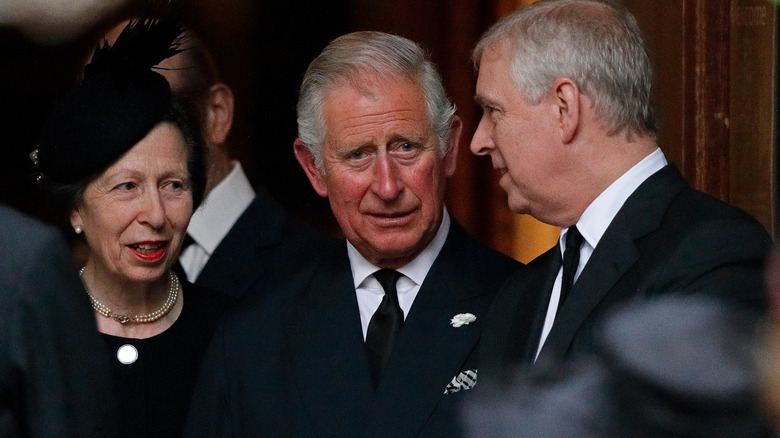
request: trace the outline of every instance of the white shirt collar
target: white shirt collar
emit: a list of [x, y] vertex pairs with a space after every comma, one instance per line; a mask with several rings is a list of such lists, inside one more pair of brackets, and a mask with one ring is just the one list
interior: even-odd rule
[[192, 216], [186, 232], [209, 254], [213, 252], [241, 215], [251, 203], [255, 197], [255, 193], [250, 184], [238, 161], [233, 161], [233, 169], [225, 179], [212, 189]]
[[[660, 148], [656, 148], [653, 152], [649, 154], [616, 180], [593, 201], [585, 210], [576, 225], [582, 235], [591, 248], [595, 248], [611, 222], [630, 195], [648, 178], [668, 164]], [[565, 233], [561, 233], [561, 240], [564, 240]]]
[[[667, 162], [661, 150], [657, 149], [644, 158], [616, 180], [593, 201], [585, 210], [576, 225], [585, 241], [580, 249], [579, 263], [575, 272], [575, 282], [586, 265], [596, 246], [610, 224], [627, 199], [642, 183], [659, 170], [666, 166]], [[555, 280], [539, 345], [536, 352], [537, 357], [553, 326], [560, 298], [562, 266]], [[562, 257], [565, 250], [565, 240], [570, 228], [566, 228], [561, 231], [559, 246]]]
[[[417, 286], [421, 285], [435, 260], [445, 243], [450, 226], [451, 221], [448, 213], [445, 207], [443, 214], [442, 221], [434, 238], [428, 246], [414, 259], [406, 265], [398, 269], [399, 272], [413, 281]], [[372, 264], [363, 257], [351, 243], [347, 240], [347, 250], [354, 281], [354, 285], [356, 289], [371, 275], [380, 268]]]

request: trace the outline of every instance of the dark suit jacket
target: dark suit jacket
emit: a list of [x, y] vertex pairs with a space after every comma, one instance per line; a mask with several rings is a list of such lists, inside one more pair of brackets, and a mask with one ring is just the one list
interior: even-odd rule
[[309, 260], [313, 260], [321, 257], [321, 252], [338, 244], [337, 239], [309, 228], [299, 222], [282, 209], [263, 188], [259, 188], [253, 201], [219, 244], [196, 280], [196, 284], [225, 293], [234, 299], [248, 295], [263, 295], [278, 288], [297, 274], [297, 267]]
[[756, 355], [756, 345], [765, 336], [765, 321], [742, 317], [725, 308], [722, 301], [711, 297], [667, 294], [619, 307], [605, 317], [597, 333], [597, 350], [594, 354], [578, 356], [554, 369], [520, 367], [514, 380], [499, 383], [494, 387], [483, 381], [463, 412], [469, 438], [526, 437], [563, 438], [603, 438], [608, 437], [653, 438], [690, 438], [777, 437], [768, 426], [764, 385], [760, 385], [762, 369], [758, 362], [766, 361], [766, 354]]
[[[407, 317], [380, 386], [374, 394], [364, 349], [360, 319], [349, 262], [344, 246], [324, 257], [309, 277], [300, 282], [293, 294], [274, 294], [269, 301], [259, 301], [242, 309], [217, 332], [193, 404], [186, 436], [352, 437], [369, 436], [373, 437], [456, 436], [458, 432], [456, 405], [466, 391], [444, 395], [446, 386], [460, 372], [477, 368], [476, 351], [484, 315], [494, 294], [506, 277], [520, 264], [478, 243], [454, 223], [444, 246], [429, 272]], [[450, 319], [457, 314], [469, 312], [478, 317], [474, 323], [456, 328], [450, 325]]]
[[[606, 312], [616, 304], [630, 300], [637, 301], [666, 293], [687, 294], [701, 293], [722, 298], [730, 309], [764, 311], [767, 298], [763, 286], [763, 262], [772, 245], [771, 239], [756, 220], [733, 207], [690, 188], [676, 168], [670, 164], [650, 177], [631, 195], [608, 227], [561, 308], [536, 364], [557, 364], [572, 354], [592, 351], [594, 329]], [[483, 339], [481, 360], [484, 377], [493, 379], [515, 364], [531, 364], [540, 338], [555, 274], [560, 266], [560, 249], [556, 246], [529, 264], [506, 282], [496, 299], [489, 315]]]
[[110, 383], [108, 357], [104, 354], [90, 303], [81, 285], [64, 240], [57, 231], [0, 206], [0, 301], [0, 437], [40, 437], [53, 438], [110, 436], [115, 432], [113, 396], [109, 391]]

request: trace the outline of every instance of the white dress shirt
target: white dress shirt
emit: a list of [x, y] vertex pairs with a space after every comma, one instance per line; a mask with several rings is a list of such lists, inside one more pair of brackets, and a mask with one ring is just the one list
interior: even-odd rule
[[179, 260], [189, 282], [194, 282], [219, 244], [253, 200], [255, 193], [239, 162], [233, 160], [233, 168], [226, 178], [212, 189], [192, 216], [187, 231], [195, 242], [181, 253]]
[[[442, 221], [436, 235], [429, 245], [413, 260], [406, 265], [396, 270], [402, 274], [397, 283], [398, 300], [405, 319], [409, 312], [423, 282], [436, 258], [440, 252], [447, 238], [451, 220], [446, 209], [444, 209]], [[357, 250], [353, 245], [347, 242], [347, 249], [355, 287], [362, 327], [363, 337], [365, 338], [370, 320], [373, 315], [378, 308], [384, 296], [384, 289], [372, 274], [381, 268], [369, 263]]]
[[[585, 210], [576, 225], [584, 240], [580, 252], [579, 262], [574, 277], [575, 283], [601, 238], [621, 207], [634, 191], [649, 177], [668, 164], [661, 150], [657, 148], [615, 181], [594, 200]], [[558, 307], [560, 296], [562, 277], [562, 266], [554, 283], [539, 345], [536, 352], [537, 357], [544, 343], [552, 328]], [[570, 228], [562, 229], [559, 241], [559, 246], [562, 258], [565, 250], [566, 235]]]

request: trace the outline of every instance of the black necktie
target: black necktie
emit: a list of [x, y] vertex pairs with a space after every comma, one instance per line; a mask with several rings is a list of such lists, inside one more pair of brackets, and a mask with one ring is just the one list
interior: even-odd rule
[[583, 242], [583, 237], [575, 226], [571, 226], [568, 230], [566, 238], [566, 247], [564, 251], [563, 264], [563, 269], [561, 285], [561, 290], [559, 302], [559, 308], [560, 308], [572, 287], [579, 262], [580, 252], [580, 248]]
[[195, 243], [196, 243], [192, 236], [188, 233], [185, 233], [185, 235], [182, 243], [181, 248], [179, 255], [183, 254], [187, 249], [190, 246]]
[[196, 243], [192, 237], [189, 233], [185, 233], [179, 254], [175, 262], [173, 263], [172, 268], [176, 274], [180, 277], [187, 278], [187, 275], [181, 263], [181, 256], [186, 250], [191, 245]]
[[365, 345], [370, 369], [375, 388], [377, 387], [386, 364], [391, 354], [396, 339], [404, 322], [403, 312], [399, 305], [396, 286], [396, 282], [402, 274], [394, 270], [382, 269], [373, 274], [383, 287], [385, 294], [378, 308], [370, 320], [367, 331]]

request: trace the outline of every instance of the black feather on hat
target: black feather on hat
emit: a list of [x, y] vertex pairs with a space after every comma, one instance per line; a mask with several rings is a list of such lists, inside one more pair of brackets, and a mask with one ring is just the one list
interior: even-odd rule
[[163, 117], [171, 101], [170, 86], [163, 76], [153, 71], [152, 67], [177, 53], [183, 28], [177, 19], [166, 18], [161, 20], [141, 19], [131, 21], [121, 33], [113, 45], [105, 43], [96, 49], [93, 59], [85, 68], [84, 80], [56, 106], [43, 126], [37, 148], [31, 156], [42, 176], [51, 181], [64, 184], [76, 182], [102, 171], [147, 135]]

